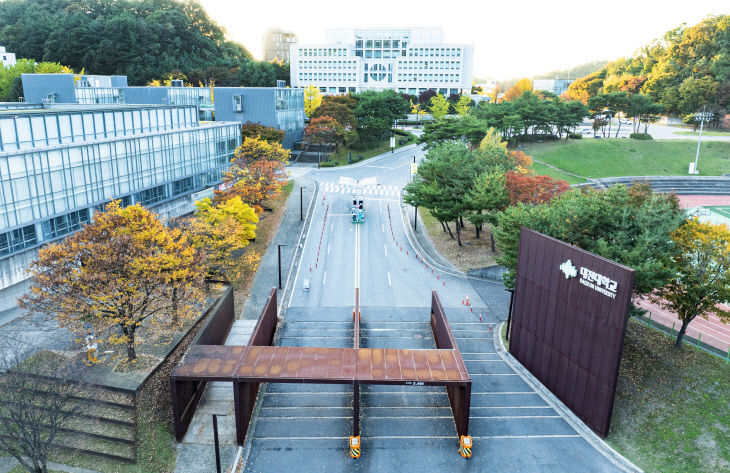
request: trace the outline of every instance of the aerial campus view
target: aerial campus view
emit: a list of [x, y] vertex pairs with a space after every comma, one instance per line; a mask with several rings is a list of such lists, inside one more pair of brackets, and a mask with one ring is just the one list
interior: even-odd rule
[[0, 0], [0, 473], [387, 472], [730, 472], [730, 15], [725, 1], [701, 0], [685, 4], [619, 1], [601, 6], [575, 2], [417, 4], [316, 2], [231, 2], [223, 0]]

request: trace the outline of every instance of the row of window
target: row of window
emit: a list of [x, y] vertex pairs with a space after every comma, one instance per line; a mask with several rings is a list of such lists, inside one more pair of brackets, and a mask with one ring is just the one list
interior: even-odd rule
[[299, 56], [310, 57], [324, 57], [347, 56], [347, 51], [343, 48], [299, 48]]
[[326, 73], [299, 73], [299, 80], [313, 80], [340, 81], [344, 81], [351, 82], [356, 80], [356, 73], [335, 73], [330, 72]]
[[[120, 198], [123, 207], [131, 205], [132, 201], [146, 206], [150, 206], [166, 199], [189, 193], [197, 188], [217, 183], [221, 178], [221, 171], [217, 170], [192, 176], [129, 195]], [[40, 225], [44, 241], [50, 241], [70, 234], [81, 229], [83, 225], [91, 221], [91, 208], [85, 208], [42, 221]], [[0, 257], [12, 254], [34, 246], [39, 243], [35, 225], [29, 225], [24, 227], [0, 234]], [[102, 211], [106, 204], [96, 205], [95, 210]]]
[[408, 56], [443, 57], [461, 57], [461, 48], [413, 48], [408, 50]]
[[92, 140], [193, 127], [198, 124], [195, 107], [183, 106], [185, 107], [147, 108], [93, 112], [88, 111], [60, 113], [30, 113], [0, 116], [0, 152], [78, 142], [87, 142]]
[[461, 65], [461, 61], [398, 61], [398, 65], [399, 69], [414, 69], [418, 70], [423, 69], [456, 69], [460, 69]]
[[299, 61], [299, 68], [302, 69], [356, 69], [357, 65], [357, 61]]
[[[400, 82], [413, 82], [417, 81], [436, 82], [459, 82], [460, 78], [460, 74], [402, 74], [398, 73], [396, 79]], [[328, 81], [351, 82], [356, 80], [355, 73], [299, 73], [299, 81]], [[373, 81], [384, 81], [387, 77], [387, 82], [393, 83], [393, 73], [377, 72], [364, 73], [362, 77], [364, 82]]]
[[390, 40], [391, 39], [379, 40], [366, 40], [358, 39], [355, 44], [356, 48], [383, 48], [387, 49], [392, 48], [394, 49], [407, 48], [408, 42], [396, 39]]
[[355, 50], [355, 57], [375, 58], [391, 58], [406, 57], [406, 50], [398, 51], [400, 50], [367, 50], [363, 51], [363, 50], [359, 49]]
[[440, 82], [459, 82], [459, 74], [398, 74], [398, 81], [404, 82], [417, 81]]
[[97, 142], [84, 145], [12, 154], [0, 157], [0, 229], [26, 225], [32, 221], [43, 220], [117, 196], [124, 195], [208, 171], [226, 167], [240, 139], [240, 125], [216, 124], [178, 132], [141, 136], [109, 142]]

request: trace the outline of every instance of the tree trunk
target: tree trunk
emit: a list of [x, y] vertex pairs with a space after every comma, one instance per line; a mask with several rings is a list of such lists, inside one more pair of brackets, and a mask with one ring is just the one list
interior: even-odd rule
[[475, 225], [476, 238], [479, 239], [480, 237], [480, 235], [481, 225]]
[[172, 316], [172, 324], [175, 325], [179, 322], [178, 303], [178, 288], [174, 287], [172, 290], [171, 302]]
[[619, 118], [619, 121], [618, 126], [616, 132], [615, 138], [618, 138], [618, 135], [620, 131], [621, 127], [621, 118]]
[[[490, 231], [490, 235], [491, 251], [493, 253], [495, 253], [496, 249], [495, 248], [495, 242], [494, 238], [493, 231]], [[491, 228], [490, 230], [492, 230]]]
[[460, 221], [461, 228], [465, 228], [465, 224], [464, 223], [463, 218], [461, 215], [459, 218], [459, 223]]
[[461, 227], [459, 224], [458, 218], [456, 221], [455, 219], [456, 227], [457, 241], [459, 246], [463, 246], [460, 238], [461, 232]]
[[440, 221], [439, 223], [442, 225], [442, 229], [445, 234], [447, 232], [446, 225], [445, 227], [444, 222]]
[[675, 345], [675, 348], [680, 349], [682, 346], [682, 341], [685, 334], [687, 328], [691, 320], [687, 321], [683, 321], [680, 331], [679, 331]]
[[131, 362], [136, 359], [135, 340], [135, 327], [123, 327], [123, 333], [127, 338], [126, 342], [127, 352], [128, 357], [127, 362]]
[[[442, 222], [446, 227], [451, 238], [452, 238], [453, 240], [454, 236], [451, 230], [449, 224], [448, 226], [448, 222]], [[457, 232], [458, 230], [458, 224], [457, 226]]]

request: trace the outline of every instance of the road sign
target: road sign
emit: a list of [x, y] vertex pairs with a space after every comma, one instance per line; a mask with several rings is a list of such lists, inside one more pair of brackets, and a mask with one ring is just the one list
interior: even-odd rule
[[395, 148], [395, 137], [393, 136], [391, 137], [390, 138], [390, 146], [391, 148]]
[[413, 175], [417, 174], [418, 164], [419, 163], [410, 163], [411, 175]]

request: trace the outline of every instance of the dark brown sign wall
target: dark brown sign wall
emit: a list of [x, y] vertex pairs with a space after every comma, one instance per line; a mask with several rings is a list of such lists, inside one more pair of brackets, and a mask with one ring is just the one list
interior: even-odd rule
[[526, 228], [521, 230], [509, 352], [518, 360], [595, 432], [604, 437], [608, 435], [634, 278], [634, 270]]

